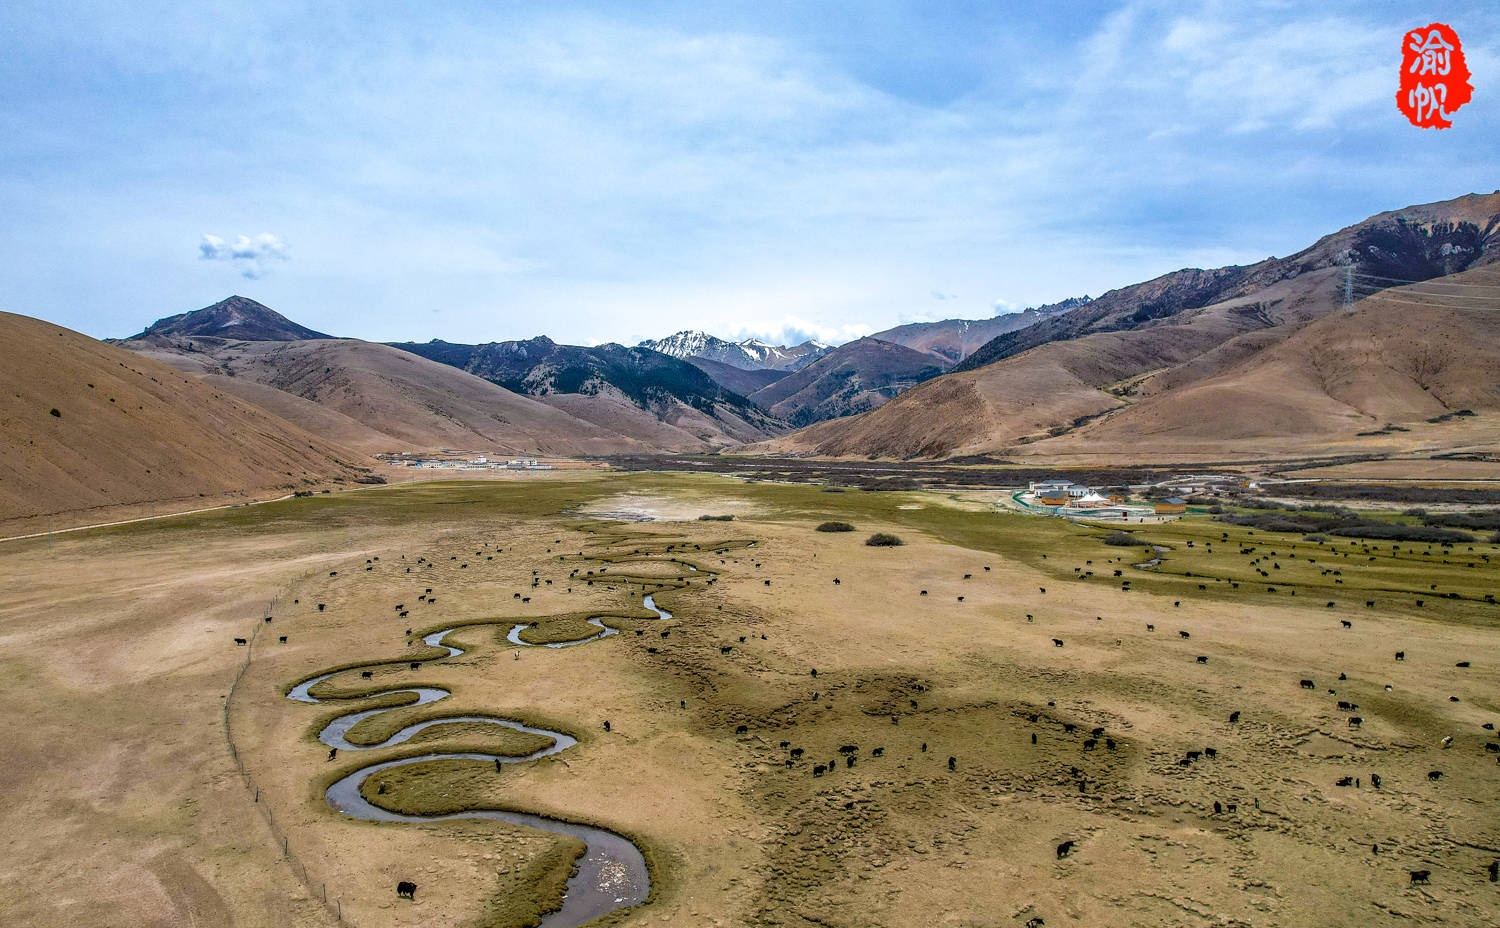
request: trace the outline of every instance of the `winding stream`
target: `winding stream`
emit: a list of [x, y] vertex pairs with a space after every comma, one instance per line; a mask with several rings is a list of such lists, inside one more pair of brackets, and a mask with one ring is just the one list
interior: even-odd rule
[[[567, 881], [563, 905], [540, 921], [543, 928], [576, 928], [608, 912], [644, 902], [650, 891], [649, 871], [641, 851], [629, 840], [610, 831], [529, 813], [479, 809], [439, 815], [414, 815], [391, 812], [367, 801], [360, 788], [371, 776], [390, 769], [440, 759], [466, 759], [490, 761], [499, 764], [524, 763], [561, 752], [578, 743], [572, 736], [503, 719], [480, 716], [448, 716], [416, 722], [401, 729], [377, 744], [361, 745], [347, 741], [347, 733], [359, 722], [391, 711], [438, 702], [451, 694], [446, 689], [427, 687], [403, 687], [361, 694], [360, 699], [399, 693], [416, 693], [417, 701], [405, 705], [353, 711], [333, 719], [319, 732], [318, 739], [328, 747], [351, 751], [375, 750], [401, 744], [426, 728], [469, 721], [549, 737], [553, 744], [522, 757], [479, 753], [438, 752], [372, 764], [343, 777], [328, 788], [325, 800], [338, 812], [360, 820], [383, 822], [426, 823], [465, 819], [495, 820], [578, 838], [587, 846], [577, 865], [577, 872]], [[323, 703], [309, 691], [324, 680], [360, 668], [344, 668], [303, 680], [286, 694], [290, 700], [311, 704]], [[464, 650], [443, 641], [454, 629], [450, 628], [424, 635], [423, 643], [448, 650], [447, 659], [463, 654]], [[590, 619], [602, 632], [583, 640], [547, 645], [553, 647], [580, 644], [618, 632]], [[647, 596], [642, 601], [659, 619], [672, 617]], [[529, 625], [515, 625], [508, 638], [521, 645], [518, 632]]]
[[[584, 638], [558, 642], [535, 644], [522, 640], [520, 636], [523, 631], [536, 623], [518, 623], [513, 625], [506, 637], [509, 642], [524, 647], [546, 647], [555, 649], [575, 646], [618, 634], [618, 630], [604, 625], [600, 617], [586, 619], [588, 624], [601, 630], [597, 633]], [[656, 615], [646, 621], [653, 621], [673, 618], [672, 614], [656, 606], [653, 595], [649, 594], [643, 597], [642, 605]], [[429, 644], [439, 644], [429, 636], [423, 640]]]

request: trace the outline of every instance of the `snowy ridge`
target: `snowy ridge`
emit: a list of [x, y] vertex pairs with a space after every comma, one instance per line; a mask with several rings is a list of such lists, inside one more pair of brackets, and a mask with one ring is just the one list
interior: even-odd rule
[[745, 370], [769, 369], [774, 370], [793, 370], [798, 369], [830, 350], [829, 346], [810, 340], [796, 346], [775, 346], [755, 338], [749, 338], [739, 342], [731, 342], [698, 330], [685, 330], [662, 339], [642, 341], [639, 346], [660, 352], [679, 359], [702, 358], [715, 361]]

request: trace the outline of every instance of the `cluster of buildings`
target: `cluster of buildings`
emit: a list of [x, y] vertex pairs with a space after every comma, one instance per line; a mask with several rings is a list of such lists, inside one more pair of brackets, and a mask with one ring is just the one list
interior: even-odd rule
[[424, 457], [414, 452], [377, 455], [383, 460], [392, 465], [420, 468], [471, 470], [552, 470], [554, 465], [541, 462], [534, 458], [520, 458], [503, 461], [492, 460], [483, 454], [470, 458], [464, 458], [461, 453], [440, 449], [435, 453]]
[[1132, 502], [1122, 488], [1095, 488], [1060, 479], [1030, 482], [1027, 492], [1017, 495], [1017, 501], [1033, 510], [1044, 510], [1053, 515], [1104, 521], [1143, 521], [1147, 518], [1183, 515], [1186, 511], [1186, 501], [1178, 497], [1170, 497], [1145, 503]]

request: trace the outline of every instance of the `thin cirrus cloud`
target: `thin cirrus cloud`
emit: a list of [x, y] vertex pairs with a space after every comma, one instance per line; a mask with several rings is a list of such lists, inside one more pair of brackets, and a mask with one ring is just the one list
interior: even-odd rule
[[199, 260], [228, 262], [246, 279], [257, 280], [267, 275], [271, 262], [290, 260], [286, 243], [273, 233], [261, 233], [254, 236], [238, 235], [232, 244], [220, 237], [212, 234], [205, 234], [199, 245]]

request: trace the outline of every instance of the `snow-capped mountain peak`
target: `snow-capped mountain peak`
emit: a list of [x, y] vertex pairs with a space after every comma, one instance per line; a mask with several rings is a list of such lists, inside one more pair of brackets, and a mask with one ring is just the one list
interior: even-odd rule
[[683, 330], [665, 338], [643, 341], [640, 346], [681, 359], [703, 358], [716, 361], [746, 370], [768, 369], [785, 370], [799, 368], [827, 351], [828, 347], [810, 341], [791, 348], [772, 345], [753, 337], [737, 342], [731, 342], [699, 330]]

